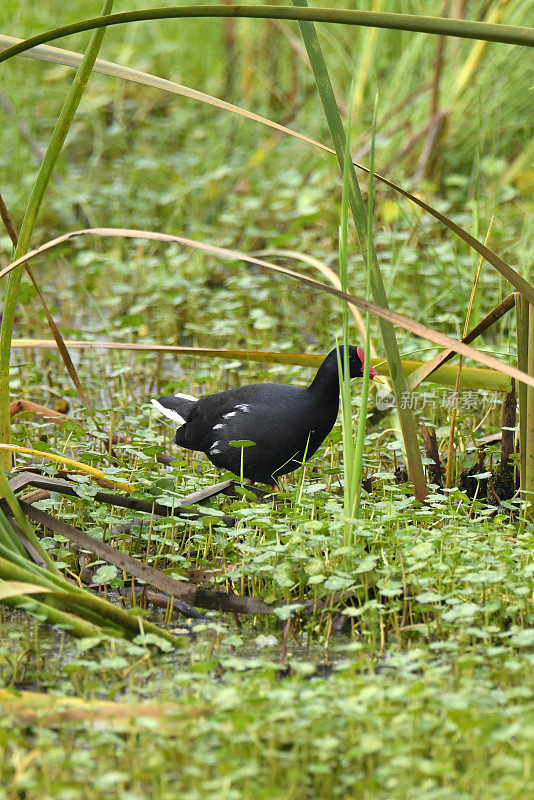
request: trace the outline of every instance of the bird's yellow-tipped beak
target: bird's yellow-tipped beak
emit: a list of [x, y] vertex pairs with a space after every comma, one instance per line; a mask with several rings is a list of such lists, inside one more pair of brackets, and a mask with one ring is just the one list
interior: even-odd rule
[[385, 383], [386, 379], [378, 373], [376, 369], [373, 366], [369, 367], [369, 373], [370, 379], [378, 383]]

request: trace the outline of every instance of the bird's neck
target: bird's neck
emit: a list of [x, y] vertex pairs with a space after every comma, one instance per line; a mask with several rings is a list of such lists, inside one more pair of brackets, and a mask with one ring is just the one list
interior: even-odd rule
[[339, 398], [339, 381], [336, 352], [333, 358], [330, 356], [325, 359], [308, 388], [308, 391], [315, 396], [319, 396], [323, 398], [338, 402]]

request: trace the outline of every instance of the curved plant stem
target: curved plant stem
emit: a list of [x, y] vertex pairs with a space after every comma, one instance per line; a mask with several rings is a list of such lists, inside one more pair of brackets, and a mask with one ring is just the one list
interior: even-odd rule
[[[491, 370], [507, 375], [534, 387], [534, 377], [462, 342], [451, 338], [437, 330], [395, 312], [342, 291], [330, 285], [324, 284], [308, 276], [237, 251], [180, 236], [150, 231], [110, 228], [95, 228], [69, 232], [33, 250], [0, 270], [0, 279], [21, 264], [75, 237], [90, 235], [148, 239], [163, 242], [175, 242], [195, 249], [263, 267], [273, 272], [293, 278], [308, 286], [336, 297], [395, 325], [408, 330], [418, 336], [464, 356], [473, 359]], [[405, 362], [412, 369], [420, 365], [419, 362]], [[127, 345], [130, 350], [134, 345]], [[398, 363], [402, 370], [402, 362]]]
[[[139, 83], [183, 96], [244, 117], [296, 138], [335, 156], [335, 149], [271, 120], [220, 99], [174, 82], [98, 58], [93, 69], [107, 75]], [[468, 245], [479, 253], [507, 279], [511, 284], [534, 304], [534, 288], [495, 253], [485, 246], [468, 232], [438, 210], [385, 177], [375, 172], [374, 177], [434, 217]], [[25, 56], [75, 67], [81, 62], [81, 56], [77, 53], [52, 47], [43, 46], [24, 52]], [[23, 41], [0, 34], [0, 49], [8, 46], [7, 42], [19, 43]], [[356, 168], [368, 173], [368, 168], [354, 160]]]
[[[82, 340], [66, 340], [65, 344], [70, 349], [96, 349], [139, 352], [172, 353], [179, 355], [190, 355], [206, 358], [218, 358], [222, 359], [307, 366], [318, 369], [327, 354], [318, 354], [286, 352], [242, 350], [180, 346], [142, 343]], [[470, 367], [464, 367], [462, 371], [461, 384], [464, 388], [481, 389], [502, 392], [508, 392], [510, 385], [504, 374], [495, 370]], [[444, 386], [455, 386], [456, 366], [442, 365], [434, 368], [424, 380]], [[58, 347], [54, 339], [12, 339], [12, 348], [38, 348], [45, 349]], [[402, 359], [403, 372], [410, 381], [415, 373], [427, 368], [428, 362]], [[381, 358], [371, 355], [370, 362], [371, 366], [377, 367], [383, 376], [389, 373]], [[418, 377], [415, 385], [419, 385], [423, 379]], [[451, 358], [453, 351], [445, 351]], [[483, 330], [490, 326], [486, 324]], [[473, 340], [470, 335], [469, 341]]]
[[534, 47], [534, 28], [496, 24], [484, 22], [417, 15], [338, 9], [259, 5], [191, 5], [139, 10], [109, 15], [105, 20], [100, 17], [88, 19], [42, 33], [10, 48], [0, 55], [0, 63], [33, 47], [79, 32], [103, 27], [140, 21], [179, 18], [216, 18], [225, 17], [290, 20], [332, 23], [399, 30], [450, 36]]

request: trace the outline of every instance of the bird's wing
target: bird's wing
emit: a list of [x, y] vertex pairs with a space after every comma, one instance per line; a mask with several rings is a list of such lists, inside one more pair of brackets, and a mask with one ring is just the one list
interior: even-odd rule
[[[207, 451], [217, 442], [217, 448], [222, 443], [240, 439], [253, 441], [261, 448], [277, 449], [277, 441], [283, 447], [296, 447], [308, 433], [303, 430], [305, 423], [300, 414], [281, 414], [280, 403], [280, 390], [283, 386], [284, 401], [285, 409], [297, 410], [300, 406], [299, 402], [301, 389], [285, 385], [257, 384], [201, 398], [192, 411], [185, 426], [177, 434], [177, 443], [196, 449]], [[273, 385], [277, 390], [272, 392]]]

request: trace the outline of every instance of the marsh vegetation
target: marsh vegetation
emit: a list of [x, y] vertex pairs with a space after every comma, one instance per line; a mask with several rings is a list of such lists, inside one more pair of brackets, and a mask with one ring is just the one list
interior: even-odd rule
[[[458, 357], [407, 393], [360, 394], [359, 385], [345, 386], [343, 413], [316, 456], [299, 470], [281, 479], [278, 493], [258, 490], [172, 443], [175, 427], [155, 414], [149, 398], [179, 392], [197, 396], [260, 381], [308, 385], [320, 356], [345, 339], [363, 346], [366, 332], [339, 298], [261, 266], [263, 260], [330, 285], [329, 269], [352, 296], [373, 300], [373, 246], [390, 309], [458, 341], [515, 290], [504, 315], [471, 346], [533, 376], [534, 349], [525, 296], [531, 287], [532, 205], [531, 48], [526, 46], [395, 30], [318, 23], [316, 27], [336, 102], [325, 117], [316, 82], [321, 65], [308, 59], [314, 32], [291, 21], [225, 18], [136, 22], [107, 28], [97, 57], [137, 71], [124, 76], [97, 61], [50, 178], [25, 250], [75, 230], [111, 228], [165, 233], [201, 244], [200, 248], [133, 235], [77, 236], [28, 262], [73, 363], [70, 378], [31, 278], [23, 275], [17, 295], [9, 365], [10, 441], [7, 475], [21, 503], [35, 553], [21, 547], [11, 497], [4, 486], [0, 527], [0, 799], [5, 798], [279, 798], [349, 797], [442, 800], [526, 798], [532, 787], [534, 626], [530, 455], [534, 454], [530, 387], [515, 381], [520, 416], [502, 416], [511, 376], [464, 358], [457, 392]], [[75, 73], [62, 53], [47, 51], [53, 63], [17, 56], [0, 64], [2, 199], [18, 236], [41, 162]], [[489, 262], [431, 212], [361, 171], [351, 184], [343, 149], [335, 155], [256, 120], [178, 93], [175, 83], [194, 88], [330, 146], [339, 121], [348, 132], [353, 160], [377, 171], [489, 248]], [[95, 4], [32, 4], [3, 0], [0, 45], [101, 13]], [[530, 2], [425, 4], [404, 2], [359, 4], [367, 10], [451, 15], [516, 26], [528, 26]], [[403, 362], [428, 362], [445, 347], [410, 328], [394, 327]], [[371, 314], [368, 339], [378, 371], [393, 375], [389, 336]], [[83, 32], [46, 45], [84, 53], [91, 34]], [[15, 260], [9, 223], [0, 233], [0, 267]], [[353, 443], [362, 404], [367, 421], [361, 454]], [[358, 212], [357, 189], [374, 208], [371, 227]], [[503, 260], [524, 282], [511, 284], [494, 265]], [[435, 431], [438, 464], [421, 432]], [[93, 549], [71, 538], [73, 529], [95, 540]], [[139, 71], [171, 83], [140, 82]], [[193, 494], [192, 513], [179, 508]]]

